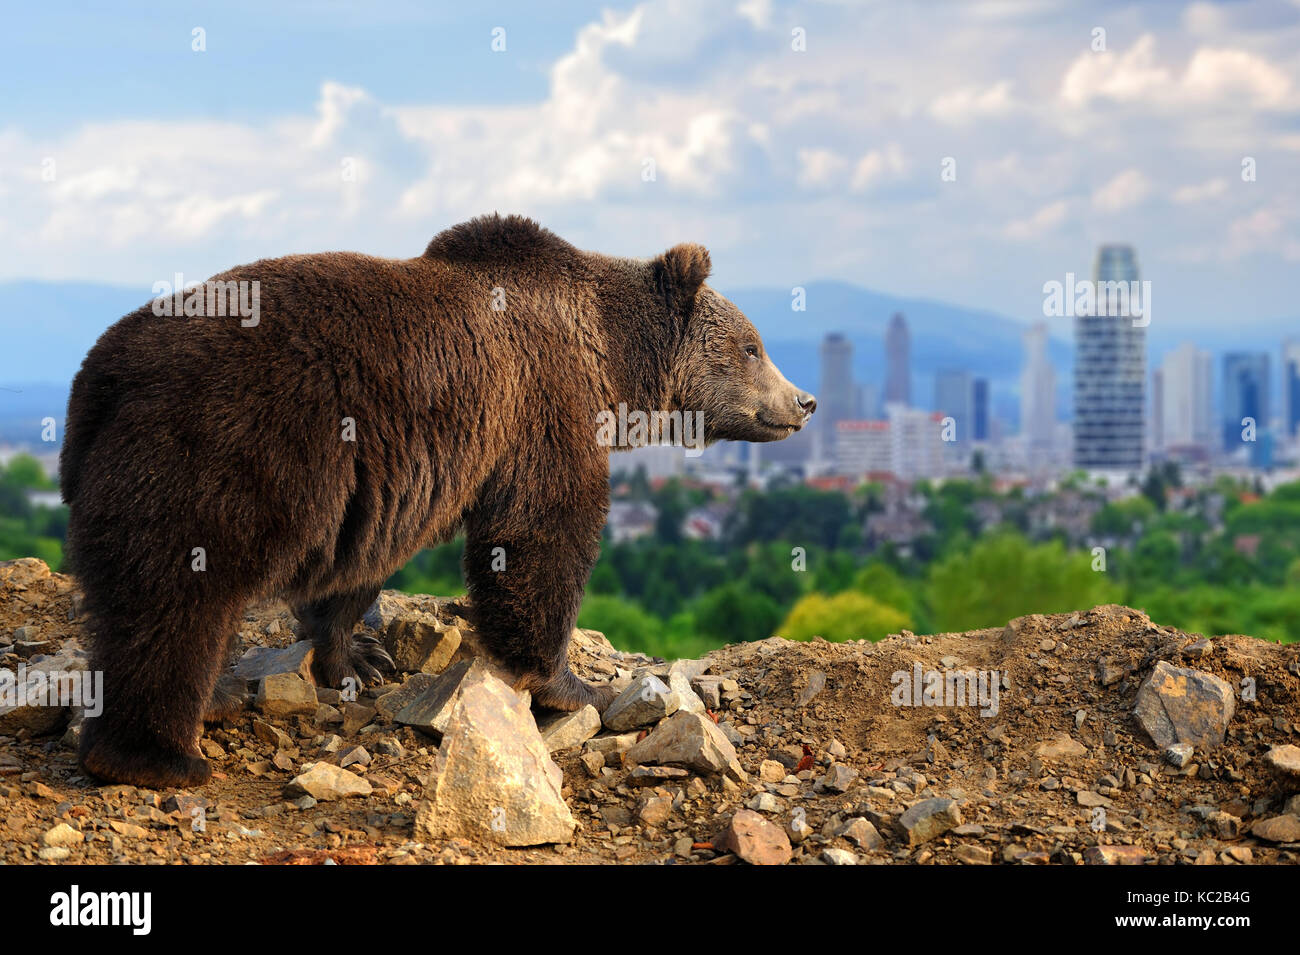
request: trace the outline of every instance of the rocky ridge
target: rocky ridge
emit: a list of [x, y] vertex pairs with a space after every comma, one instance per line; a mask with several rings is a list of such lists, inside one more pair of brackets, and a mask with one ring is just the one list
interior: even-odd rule
[[903, 632], [878, 643], [767, 640], [724, 647], [698, 660], [661, 661], [615, 650], [599, 632], [575, 630], [570, 662], [588, 680], [611, 682], [620, 694], [606, 712], [538, 713], [476, 639], [468, 607], [456, 600], [384, 592], [358, 628], [383, 642], [403, 671], [393, 683], [350, 693], [312, 683], [310, 646], [296, 639], [296, 620], [281, 601], [248, 608], [231, 665], [248, 687], [248, 708], [239, 718], [207, 729], [199, 744], [215, 769], [212, 783], [190, 792], [99, 785], [80, 774], [74, 757], [80, 709], [15, 698], [15, 680], [68, 692], [69, 674], [86, 666], [76, 581], [29, 559], [0, 563], [0, 776], [0, 862], [387, 864], [445, 863], [958, 864], [1239, 864], [1300, 862], [1300, 645], [1275, 645], [1240, 635], [1208, 640], [1155, 624], [1140, 612], [1119, 606], [1019, 618], [1002, 628], [929, 636]]

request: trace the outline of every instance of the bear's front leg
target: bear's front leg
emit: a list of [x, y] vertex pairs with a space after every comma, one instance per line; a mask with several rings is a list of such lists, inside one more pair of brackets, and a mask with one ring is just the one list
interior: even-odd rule
[[588, 578], [596, 559], [608, 501], [607, 473], [579, 485], [561, 485], [555, 476], [575, 471], [571, 465], [550, 471], [546, 486], [492, 493], [466, 520], [467, 541], [463, 560], [476, 628], [491, 651], [517, 673], [516, 689], [528, 689], [539, 707], [571, 711], [590, 703], [602, 712], [616, 695], [611, 687], [588, 684], [570, 671], [567, 650]]

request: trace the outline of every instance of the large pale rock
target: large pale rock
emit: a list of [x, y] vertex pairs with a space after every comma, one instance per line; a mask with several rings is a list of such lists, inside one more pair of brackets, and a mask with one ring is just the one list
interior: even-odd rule
[[1265, 762], [1280, 776], [1285, 779], [1300, 779], [1300, 747], [1290, 744], [1272, 747], [1265, 755]]
[[1220, 745], [1235, 711], [1235, 700], [1232, 688], [1227, 682], [1212, 674], [1188, 668], [1175, 667], [1161, 660], [1138, 692], [1134, 713], [1139, 723], [1158, 747], [1165, 749], [1177, 743], [1187, 743], [1204, 752]]
[[458, 628], [445, 625], [429, 612], [399, 616], [392, 620], [385, 633], [384, 644], [399, 669], [408, 672], [440, 673], [447, 667], [460, 647], [463, 636]]
[[527, 700], [491, 674], [481, 670], [463, 683], [439, 748], [434, 779], [430, 782], [416, 815], [415, 838], [427, 842], [454, 837], [481, 839], [509, 847], [571, 842], [575, 822], [561, 794], [563, 778], [536, 726]]
[[[473, 658], [456, 662], [431, 680], [418, 694], [408, 700], [392, 717], [395, 722], [417, 728], [438, 738], [444, 734], [463, 687], [488, 675], [508, 684], [509, 673], [484, 658]], [[518, 694], [527, 703], [531, 703], [531, 694], [527, 691]]]
[[746, 773], [740, 767], [734, 747], [722, 732], [708, 717], [685, 711], [679, 711], [660, 724], [642, 740], [631, 747], [626, 754], [624, 762], [633, 764], [678, 765], [703, 774], [723, 773], [737, 781], [747, 781]]
[[610, 704], [603, 714], [604, 725], [612, 731], [621, 732], [652, 724], [676, 712], [680, 706], [678, 696], [658, 677], [650, 673], [643, 673], [624, 689]]

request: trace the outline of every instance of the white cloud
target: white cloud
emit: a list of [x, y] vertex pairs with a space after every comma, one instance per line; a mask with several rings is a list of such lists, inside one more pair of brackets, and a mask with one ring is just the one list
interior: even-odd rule
[[1204, 202], [1222, 197], [1227, 192], [1228, 184], [1225, 179], [1217, 177], [1201, 183], [1182, 187], [1175, 191], [1172, 198], [1176, 202], [1182, 204], [1190, 204]]
[[1070, 203], [1065, 200], [1057, 200], [1041, 207], [1029, 217], [1008, 223], [1002, 231], [1005, 238], [1022, 241], [1037, 239], [1052, 231], [1065, 221], [1070, 211]]
[[1145, 175], [1136, 168], [1126, 170], [1118, 174], [1095, 191], [1092, 196], [1093, 207], [1104, 212], [1119, 212], [1142, 202], [1150, 192], [1150, 184]]
[[942, 122], [955, 125], [962, 125], [987, 117], [1005, 115], [1014, 107], [1010, 94], [1011, 82], [1003, 80], [987, 88], [965, 87], [948, 92], [935, 99], [930, 106], [930, 113]]

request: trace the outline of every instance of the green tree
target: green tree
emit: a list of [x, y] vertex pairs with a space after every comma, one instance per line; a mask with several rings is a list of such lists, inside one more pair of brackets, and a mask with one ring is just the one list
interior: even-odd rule
[[794, 606], [786, 619], [777, 630], [777, 634], [789, 639], [804, 640], [819, 636], [827, 640], [840, 642], [855, 639], [879, 640], [891, 633], [911, 627], [911, 620], [904, 612], [884, 604], [873, 598], [854, 591], [846, 591], [830, 597], [816, 593], [804, 597]]

